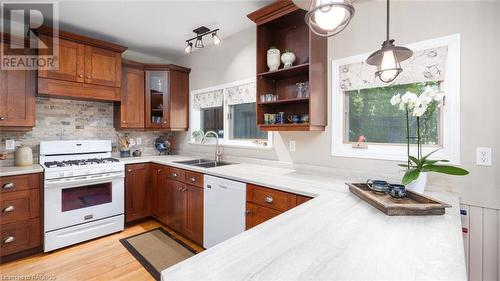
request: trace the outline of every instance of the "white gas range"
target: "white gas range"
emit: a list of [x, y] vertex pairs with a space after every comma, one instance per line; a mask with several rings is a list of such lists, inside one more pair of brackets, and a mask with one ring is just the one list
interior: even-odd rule
[[44, 251], [46, 252], [108, 234], [124, 230], [124, 163], [111, 158], [111, 140], [83, 140], [81, 141], [46, 141], [40, 143], [40, 163], [44, 169]]

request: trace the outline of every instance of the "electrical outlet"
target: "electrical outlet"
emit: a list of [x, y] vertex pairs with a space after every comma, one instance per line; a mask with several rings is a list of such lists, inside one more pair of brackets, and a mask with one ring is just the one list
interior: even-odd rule
[[136, 143], [137, 145], [141, 145], [142, 143], [142, 139], [138, 137], [137, 139], [136, 137]]
[[16, 144], [15, 140], [6, 140], [5, 143], [5, 149], [8, 150], [15, 150], [15, 144]]
[[289, 140], [289, 151], [291, 152], [295, 152], [296, 150], [296, 145], [295, 141], [291, 140], [290, 142]]
[[477, 147], [476, 150], [476, 164], [482, 166], [491, 166], [492, 164], [492, 148], [490, 147]]

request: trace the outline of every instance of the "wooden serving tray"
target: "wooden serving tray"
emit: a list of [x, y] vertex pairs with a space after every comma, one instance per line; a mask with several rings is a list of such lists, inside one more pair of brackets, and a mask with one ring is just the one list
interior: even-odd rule
[[407, 197], [399, 199], [391, 197], [390, 195], [383, 193], [378, 193], [374, 192], [368, 187], [366, 183], [345, 183], [349, 186], [349, 190], [357, 196], [383, 212], [387, 215], [392, 216], [432, 215], [443, 215], [445, 212], [445, 208], [451, 207], [451, 205], [447, 204], [426, 196], [407, 190]]

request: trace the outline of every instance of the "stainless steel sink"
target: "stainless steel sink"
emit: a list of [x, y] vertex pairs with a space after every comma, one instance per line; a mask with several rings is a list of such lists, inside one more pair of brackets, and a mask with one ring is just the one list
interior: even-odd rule
[[209, 168], [228, 165], [236, 164], [238, 163], [233, 163], [222, 161], [217, 162], [213, 160], [203, 159], [196, 159], [194, 160], [176, 161], [172, 161], [175, 163], [193, 166], [208, 168]]

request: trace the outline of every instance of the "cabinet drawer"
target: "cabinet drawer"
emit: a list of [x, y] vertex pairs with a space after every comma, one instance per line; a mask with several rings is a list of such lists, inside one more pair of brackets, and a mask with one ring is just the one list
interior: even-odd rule
[[1, 256], [12, 254], [18, 252], [36, 247], [41, 245], [40, 230], [40, 222], [38, 218], [33, 219], [7, 224], [3, 224], [0, 233], [0, 242]]
[[246, 207], [247, 211], [246, 224], [246, 228], [247, 230], [268, 220], [272, 218], [281, 214], [282, 212], [255, 204], [247, 202]]
[[185, 183], [195, 186], [203, 188], [203, 174], [192, 172], [186, 171], [185, 174]]
[[0, 177], [0, 193], [9, 192], [32, 189], [38, 189], [40, 184], [40, 174], [31, 174], [12, 176]]
[[169, 167], [167, 170], [167, 177], [170, 179], [183, 182], [185, 179], [185, 171], [181, 169], [171, 168]]
[[248, 184], [247, 187], [247, 201], [267, 207], [277, 210], [282, 211], [286, 211], [296, 206], [296, 195], [286, 192], [276, 190]]
[[4, 224], [18, 221], [22, 220], [26, 220], [30, 218], [35, 218], [39, 216], [39, 205], [40, 203], [39, 190], [35, 189], [30, 190], [26, 190], [6, 193], [7, 194], [3, 194], [0, 200], [0, 224]]

